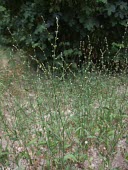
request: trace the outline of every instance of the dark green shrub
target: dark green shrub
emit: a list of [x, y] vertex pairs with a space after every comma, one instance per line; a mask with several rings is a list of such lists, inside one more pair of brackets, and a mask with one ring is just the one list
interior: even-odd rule
[[[11, 33], [10, 37], [12, 44], [15, 43], [26, 50], [31, 54], [35, 54], [37, 59], [41, 62], [45, 63], [48, 62], [53, 63], [54, 58], [56, 58], [56, 67], [59, 67], [59, 65], [64, 64], [62, 58], [68, 63], [76, 63], [76, 65], [82, 65], [82, 62], [86, 64], [91, 62], [100, 68], [102, 68], [103, 62], [106, 67], [110, 67], [112, 62], [114, 63], [112, 67], [113, 69], [118, 57], [118, 63], [125, 63], [127, 55], [122, 58], [124, 51], [127, 47], [127, 40], [122, 38], [123, 35], [128, 33], [126, 29], [128, 21], [127, 17], [128, 15], [128, 4], [126, 0], [90, 0], [80, 0], [82, 1], [74, 0], [47, 0], [49, 1], [41, 0], [23, 0], [17, 1], [15, 0], [13, 4], [9, 1], [5, 1], [3, 4], [3, 8], [8, 9], [5, 11], [10, 11], [10, 15], [7, 16], [7, 12], [3, 14], [2, 18], [4, 25], [1, 25], [1, 29], [4, 30], [8, 26]], [[58, 34], [57, 41], [55, 40], [57, 27], [56, 22], [56, 17], [58, 18], [59, 22]], [[5, 22], [4, 17], [6, 17], [9, 19]], [[116, 55], [119, 51], [120, 55]], [[4, 32], [2, 32], [4, 38]], [[55, 44], [57, 47], [55, 50]], [[124, 62], [120, 62], [121, 59]], [[54, 56], [54, 51], [56, 51]]]

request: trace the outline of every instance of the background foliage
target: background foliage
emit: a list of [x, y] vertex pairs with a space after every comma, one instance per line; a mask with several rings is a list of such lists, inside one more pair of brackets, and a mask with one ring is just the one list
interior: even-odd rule
[[[10, 45], [16, 45], [25, 49], [29, 54], [34, 55], [36, 59], [40, 62], [46, 63], [48, 62], [53, 64], [53, 60], [56, 59], [55, 63], [58, 68], [63, 64], [62, 57], [68, 63], [75, 63], [74, 66], [80, 66], [88, 64], [91, 60], [91, 63], [101, 68], [102, 68], [104, 63], [105, 67], [110, 69], [116, 67], [117, 63], [120, 68], [123, 66], [124, 67], [128, 57], [127, 52], [127, 36], [128, 10], [128, 4], [127, 0], [80, 0], [82, 1], [74, 0], [21, 0], [17, 1], [15, 0], [11, 1], [7, 0], [0, 0], [0, 34], [1, 42]], [[56, 18], [58, 18], [58, 24], [56, 19]]]

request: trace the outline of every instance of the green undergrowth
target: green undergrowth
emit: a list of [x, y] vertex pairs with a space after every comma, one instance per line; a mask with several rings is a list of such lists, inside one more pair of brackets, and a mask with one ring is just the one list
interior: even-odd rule
[[[26, 63], [24, 65], [17, 61], [13, 58], [14, 64], [11, 64], [12, 59], [10, 58], [12, 54], [5, 51], [1, 50], [1, 59], [7, 59], [7, 65], [1, 68], [0, 81], [0, 98], [1, 102], [0, 109], [0, 168], [23, 169], [49, 169], [58, 170], [63, 169], [68, 170], [74, 170], [79, 168], [86, 169], [86, 163], [88, 160], [88, 169], [94, 169], [93, 164], [95, 167], [95, 159], [88, 153], [91, 149], [97, 151], [97, 159], [99, 159], [99, 170], [110, 169], [112, 170], [112, 161], [117, 151], [117, 145], [120, 140], [127, 138], [128, 102], [128, 79], [126, 74], [114, 75], [98, 73], [86, 73], [69, 75], [63, 80], [56, 77], [45, 76], [47, 74], [38, 75], [33, 71], [32, 73]], [[125, 161], [128, 161], [126, 152], [123, 152]], [[23, 56], [19, 53], [15, 55]]]

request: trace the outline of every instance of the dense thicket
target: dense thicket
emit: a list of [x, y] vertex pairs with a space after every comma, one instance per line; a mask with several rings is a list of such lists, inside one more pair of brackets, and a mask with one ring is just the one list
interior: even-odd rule
[[128, 41], [127, 38], [128, 12], [128, 4], [127, 0], [17, 0], [0, 0], [0, 28], [1, 42], [8, 44], [15, 44], [23, 48], [31, 54], [36, 54], [36, 58], [42, 62], [52, 61], [56, 58], [56, 66], [59, 67], [64, 64], [64, 60], [68, 63], [76, 63], [76, 65], [86, 64], [90, 62], [98, 67], [102, 67], [103, 62], [106, 67], [114, 67], [118, 64], [119, 67], [126, 66], [127, 61], [128, 57], [127, 52], [127, 45]]

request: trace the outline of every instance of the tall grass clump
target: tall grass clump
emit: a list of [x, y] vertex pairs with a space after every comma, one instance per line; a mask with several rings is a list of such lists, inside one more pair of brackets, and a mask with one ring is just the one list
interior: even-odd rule
[[[85, 54], [85, 41], [80, 42], [78, 61], [72, 62], [67, 61], [65, 55], [65, 51], [61, 51], [57, 56], [59, 25], [57, 17], [56, 22], [57, 27], [55, 33], [54, 41], [51, 41], [51, 60], [44, 63], [39, 61], [34, 55], [30, 55], [31, 60], [36, 62], [37, 66], [36, 71], [31, 69], [30, 63], [23, 51], [14, 44], [12, 49], [7, 50], [1, 47], [0, 54], [2, 65], [0, 77], [0, 98], [1, 102], [0, 109], [0, 169], [24, 169], [28, 170], [33, 169], [73, 170], [77, 169], [102, 170], [127, 169], [128, 154], [127, 141], [127, 137], [128, 105], [127, 101], [128, 97], [128, 80], [125, 68], [123, 72], [118, 70], [120, 67], [118, 59], [115, 67], [115, 61], [108, 60], [110, 53], [106, 37], [104, 41], [106, 45], [100, 50], [101, 54], [100, 61], [94, 61], [92, 57], [92, 52], [93, 46], [88, 35], [88, 50]], [[114, 55], [118, 58], [119, 52]], [[128, 65], [124, 62], [124, 68]], [[17, 52], [13, 52], [15, 48]], [[83, 58], [79, 57], [83, 54]], [[121, 45], [118, 49], [121, 50]], [[116, 67], [118, 69], [113, 71]]]

